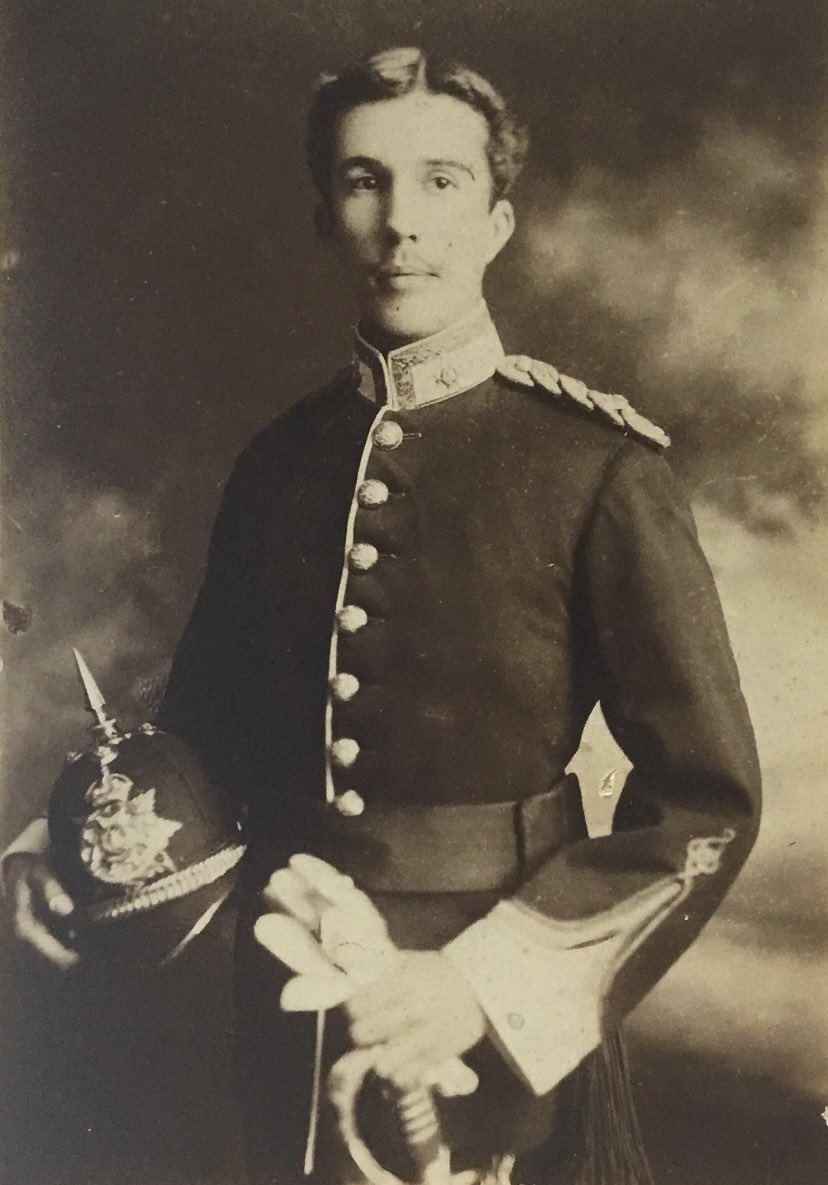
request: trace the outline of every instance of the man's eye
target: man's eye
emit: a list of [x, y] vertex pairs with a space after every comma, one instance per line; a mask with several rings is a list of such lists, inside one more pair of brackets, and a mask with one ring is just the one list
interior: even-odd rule
[[377, 188], [378, 182], [375, 176], [368, 174], [354, 176], [348, 179], [348, 188], [353, 191], [373, 190]]

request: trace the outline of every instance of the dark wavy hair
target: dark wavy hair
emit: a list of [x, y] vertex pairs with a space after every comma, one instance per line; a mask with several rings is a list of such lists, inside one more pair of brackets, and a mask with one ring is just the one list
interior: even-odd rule
[[326, 202], [330, 196], [330, 168], [332, 145], [337, 119], [343, 114], [360, 105], [403, 96], [415, 90], [449, 95], [463, 101], [484, 117], [489, 129], [487, 155], [492, 179], [492, 204], [508, 194], [521, 172], [528, 148], [528, 134], [503, 97], [483, 76], [462, 64], [431, 57], [420, 48], [393, 48], [347, 66], [335, 75], [323, 75], [318, 81], [307, 120], [306, 153], [309, 170], [315, 186]]

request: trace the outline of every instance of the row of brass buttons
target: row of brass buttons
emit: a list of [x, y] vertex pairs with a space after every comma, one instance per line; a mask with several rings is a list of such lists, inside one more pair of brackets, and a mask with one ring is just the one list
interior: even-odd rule
[[[358, 487], [356, 493], [357, 505], [363, 509], [374, 509], [386, 504], [390, 496], [389, 487], [379, 479], [365, 479]], [[371, 543], [356, 542], [348, 549], [347, 564], [350, 571], [362, 572], [369, 571], [379, 561], [379, 552]], [[388, 451], [399, 447], [405, 437], [401, 426], [396, 421], [382, 420], [372, 430], [372, 442], [377, 448]], [[331, 763], [341, 769], [348, 769], [355, 763], [360, 751], [359, 743], [353, 738], [344, 737], [331, 742], [329, 752]], [[337, 628], [341, 633], [354, 634], [369, 623], [365, 609], [353, 604], [345, 604], [337, 611]], [[356, 676], [347, 672], [338, 672], [330, 678], [330, 688], [333, 698], [340, 702], [348, 702], [360, 691], [360, 683]], [[334, 805], [343, 816], [351, 817], [360, 815], [365, 809], [364, 801], [356, 790], [350, 788], [335, 798]]]

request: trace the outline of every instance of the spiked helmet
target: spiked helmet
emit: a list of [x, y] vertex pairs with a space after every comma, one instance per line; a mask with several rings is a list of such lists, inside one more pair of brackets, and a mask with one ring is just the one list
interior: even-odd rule
[[70, 754], [52, 790], [49, 806], [49, 831], [55, 871], [77, 907], [67, 923], [71, 928], [68, 937], [80, 951], [122, 957], [142, 963], [159, 963], [171, 958], [208, 923], [232, 889], [244, 850], [238, 822], [230, 816], [191, 749], [179, 738], [148, 723], [123, 732], [108, 711], [100, 691], [81, 655], [74, 652], [89, 705], [95, 716], [92, 743], [81, 752]]

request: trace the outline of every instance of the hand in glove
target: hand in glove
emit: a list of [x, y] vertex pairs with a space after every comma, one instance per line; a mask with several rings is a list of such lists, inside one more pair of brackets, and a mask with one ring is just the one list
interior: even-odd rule
[[281, 911], [259, 917], [255, 930], [257, 941], [298, 974], [285, 985], [280, 1005], [287, 1011], [324, 1010], [344, 1003], [350, 1017], [352, 1038], [357, 1046], [379, 1046], [375, 1067], [380, 1076], [406, 1090], [426, 1082], [447, 1095], [470, 1093], [476, 1087], [476, 1075], [454, 1056], [466, 1051], [483, 1036], [485, 1025], [482, 1011], [464, 980], [438, 952], [399, 951], [389, 938], [385, 922], [368, 897], [328, 863], [307, 855], [299, 855], [271, 876], [264, 898]]

